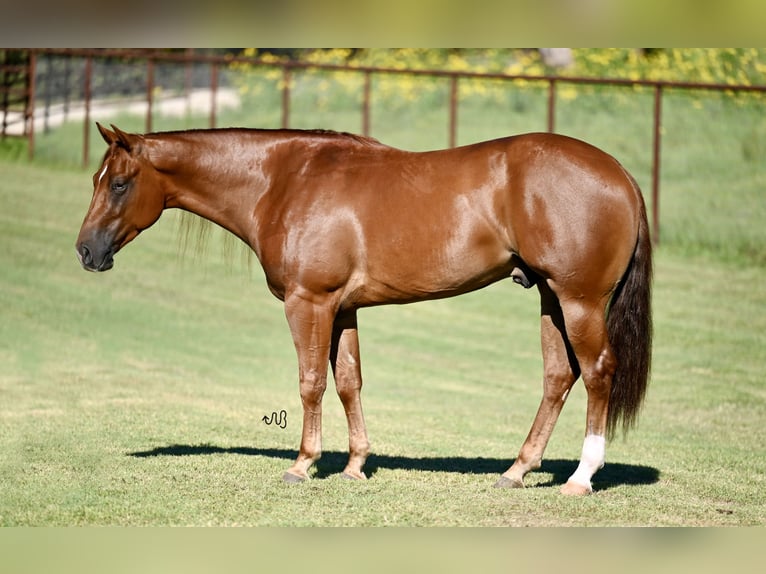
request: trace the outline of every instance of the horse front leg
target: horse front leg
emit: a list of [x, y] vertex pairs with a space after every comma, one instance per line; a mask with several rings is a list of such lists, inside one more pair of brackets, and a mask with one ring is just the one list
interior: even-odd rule
[[285, 311], [298, 356], [299, 370], [299, 384], [303, 413], [302, 437], [298, 456], [295, 462], [283, 475], [283, 481], [292, 483], [300, 482], [309, 478], [308, 472], [313, 463], [321, 457], [322, 445], [322, 414], [321, 403], [327, 382], [327, 367], [330, 354], [333, 323], [336, 309], [326, 298], [316, 297], [310, 294], [295, 293], [285, 298]]
[[362, 469], [369, 454], [369, 443], [362, 408], [360, 392], [362, 387], [362, 381], [358, 335], [356, 310], [341, 315], [336, 319], [333, 331], [330, 360], [335, 380], [337, 392], [344, 408], [348, 423], [349, 443], [349, 461], [343, 473], [344, 477], [354, 479], [367, 479]]

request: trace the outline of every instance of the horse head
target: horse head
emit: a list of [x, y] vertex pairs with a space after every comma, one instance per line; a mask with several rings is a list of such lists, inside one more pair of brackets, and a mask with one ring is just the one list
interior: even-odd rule
[[76, 244], [76, 250], [79, 261], [87, 271], [105, 271], [113, 267], [113, 257], [120, 249], [132, 240], [143, 230], [151, 226], [161, 215], [164, 205], [162, 190], [155, 180], [157, 173], [147, 158], [145, 140], [142, 135], [125, 133], [112, 125], [112, 131], [97, 123], [101, 136], [109, 146], [99, 169], [93, 176], [94, 191], [91, 203], [82, 225]]

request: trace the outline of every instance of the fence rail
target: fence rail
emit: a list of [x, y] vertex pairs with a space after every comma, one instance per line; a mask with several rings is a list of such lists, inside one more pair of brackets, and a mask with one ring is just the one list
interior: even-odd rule
[[29, 52], [21, 50], [5, 50], [0, 50], [0, 112], [2, 116], [2, 122], [0, 128], [0, 137], [5, 138], [18, 123], [23, 134], [27, 124], [28, 115], [32, 113], [28, 106], [31, 99], [31, 88], [29, 82]]
[[[752, 85], [664, 81], [660, 80], [593, 78], [567, 76], [488, 73], [431, 69], [402, 69], [398, 68], [314, 63], [302, 61], [265, 61], [255, 57], [203, 54], [189, 50], [173, 53], [150, 50], [39, 49], [31, 51], [29, 76], [32, 80], [31, 93], [34, 93], [34, 81], [38, 59], [43, 56], [54, 56], [84, 59], [83, 94], [85, 113], [83, 139], [83, 165], [87, 164], [89, 154], [90, 112], [93, 95], [93, 60], [116, 59], [135, 62], [145, 67], [146, 132], [152, 131], [154, 108], [155, 71], [158, 63], [193, 64], [207, 64], [210, 68], [208, 84], [211, 94], [209, 126], [216, 127], [216, 99], [219, 86], [219, 68], [238, 64], [282, 70], [283, 79], [281, 86], [281, 127], [286, 128], [290, 126], [291, 76], [296, 70], [317, 70], [358, 73], [364, 76], [361, 110], [363, 135], [370, 135], [370, 104], [372, 97], [372, 77], [376, 75], [407, 75], [415, 77], [445, 78], [449, 80], [448, 146], [456, 146], [459, 105], [459, 81], [464, 80], [477, 80], [538, 83], [547, 84], [547, 130], [554, 133], [556, 125], [556, 97], [559, 86], [567, 84], [605, 86], [624, 88], [646, 87], [653, 91], [651, 180], [652, 232], [653, 241], [659, 244], [659, 194], [661, 155], [662, 98], [666, 90], [766, 93], [766, 85]], [[29, 141], [29, 155], [34, 156], [34, 124], [25, 130]], [[34, 122], [34, 108], [27, 116], [27, 121]]]

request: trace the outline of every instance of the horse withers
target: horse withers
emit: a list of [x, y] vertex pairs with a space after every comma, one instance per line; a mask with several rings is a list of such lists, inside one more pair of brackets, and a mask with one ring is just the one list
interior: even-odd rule
[[541, 337], [544, 367], [542, 399], [530, 431], [511, 467], [497, 480], [497, 486], [522, 487], [525, 474], [541, 466], [543, 453], [572, 385], [581, 375], [588, 394], [585, 434], [579, 466], [561, 489], [566, 495], [591, 493], [591, 478], [605, 461], [605, 441], [621, 425], [627, 429], [636, 421], [648, 381], [651, 353], [651, 296], [652, 249], [643, 198], [635, 181], [613, 157], [582, 141], [555, 134], [526, 134], [440, 151], [410, 152], [392, 148], [367, 137], [324, 131], [225, 129], [133, 134], [97, 125], [109, 148], [93, 178], [94, 194], [75, 246], [83, 268], [100, 272], [112, 268], [114, 255], [170, 207], [186, 210], [218, 224], [245, 242], [260, 259], [270, 291], [282, 301], [298, 356], [299, 386], [303, 409], [303, 429], [298, 457], [283, 477], [288, 483], [308, 479], [310, 466], [321, 456], [321, 405], [330, 364], [349, 428], [349, 457], [344, 476], [364, 480], [363, 466], [370, 450], [362, 409], [357, 310], [367, 306], [412, 302], [459, 295], [508, 277], [527, 288], [536, 286], [541, 296]]

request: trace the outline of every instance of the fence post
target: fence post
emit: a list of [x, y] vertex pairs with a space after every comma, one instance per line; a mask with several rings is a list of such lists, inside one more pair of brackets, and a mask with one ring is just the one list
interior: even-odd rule
[[89, 161], [90, 127], [90, 116], [92, 80], [92, 57], [87, 55], [85, 65], [84, 90], [84, 100], [85, 114], [83, 132], [83, 157], [82, 164], [85, 169], [88, 165]]
[[68, 121], [69, 116], [70, 102], [70, 87], [71, 65], [71, 58], [67, 57], [68, 58], [64, 58], [64, 84], [63, 88], [64, 94], [63, 110], [64, 116], [64, 122]]
[[290, 69], [286, 64], [283, 68], [282, 106], [282, 123], [281, 125], [282, 129], [287, 129], [289, 125], [290, 101], [290, 86], [291, 74]]
[[556, 80], [552, 77], [549, 81], [548, 92], [547, 131], [552, 134], [555, 130], [555, 111], [556, 89]]
[[0, 132], [3, 141], [5, 141], [8, 123], [8, 112], [10, 97], [10, 86], [11, 82], [9, 78], [10, 72], [6, 68], [8, 61], [7, 51], [3, 51], [0, 55], [1, 60], [0, 61], [0, 88], [2, 88], [2, 100], [0, 103], [3, 116], [2, 124], [2, 128]]
[[659, 188], [660, 166], [661, 126], [661, 113], [662, 87], [659, 83], [655, 85], [654, 99], [653, 128], [653, 149], [652, 172], [652, 240], [655, 245], [659, 245], [660, 238], [659, 219]]
[[153, 101], [154, 79], [154, 60], [151, 58], [147, 58], [147, 91], [146, 95], [147, 99], [146, 126], [145, 131], [148, 133], [152, 131], [152, 107]]
[[449, 147], [453, 149], [456, 145], [457, 119], [458, 91], [458, 75], [451, 75], [450, 92], [450, 106], [449, 129]]
[[362, 107], [362, 132], [364, 136], [370, 136], [370, 103], [371, 81], [371, 73], [366, 70], [364, 78], [363, 98]]
[[34, 122], [35, 108], [36, 80], [36, 52], [32, 49], [29, 54], [28, 73], [28, 94], [24, 121], [28, 128], [28, 156], [30, 161], [34, 159], [35, 137], [35, 120]]
[[185, 114], [185, 120], [188, 121], [192, 114], [191, 102], [193, 82], [193, 68], [194, 48], [186, 48], [184, 54], [184, 96], [186, 101]]
[[46, 72], [43, 77], [43, 95], [44, 103], [43, 126], [43, 133], [48, 134], [50, 130], [49, 124], [51, 101], [51, 82], [54, 74], [53, 71], [53, 58], [51, 54], [45, 54]]
[[210, 124], [209, 126], [211, 129], [216, 127], [217, 100], [218, 80], [218, 65], [215, 63], [211, 63], [211, 97]]

